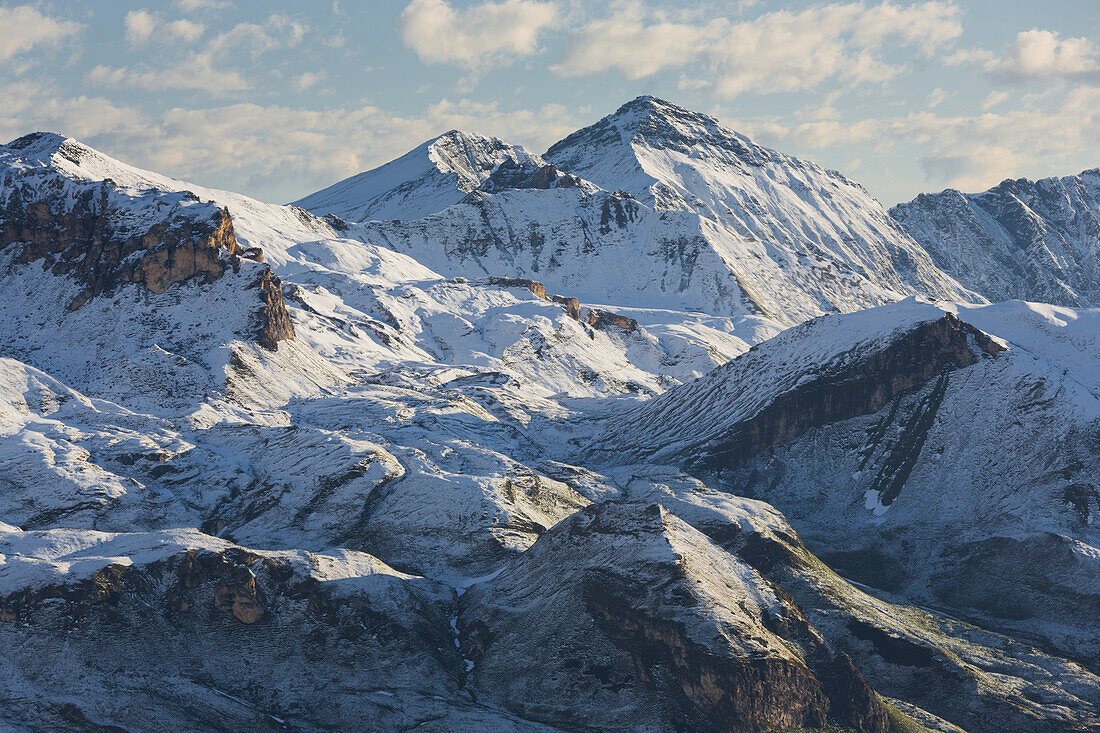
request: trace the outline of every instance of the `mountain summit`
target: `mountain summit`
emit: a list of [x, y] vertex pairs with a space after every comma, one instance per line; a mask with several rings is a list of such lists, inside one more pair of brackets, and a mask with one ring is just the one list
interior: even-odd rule
[[296, 201], [296, 205], [319, 214], [333, 214], [348, 221], [359, 222], [375, 219], [417, 219], [456, 203], [485, 180], [497, 165], [506, 160], [521, 165], [541, 165], [541, 161], [523, 147], [509, 144], [497, 138], [456, 130], [452, 130], [421, 145], [397, 159], [377, 168], [358, 174]]

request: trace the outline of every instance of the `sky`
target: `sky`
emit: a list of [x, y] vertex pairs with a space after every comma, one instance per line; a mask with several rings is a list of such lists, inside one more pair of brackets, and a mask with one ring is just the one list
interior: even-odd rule
[[981, 191], [1007, 178], [1068, 175], [1100, 166], [1100, 3], [1095, 0], [880, 0], [683, 2], [676, 0], [421, 0], [323, 1], [166, 0], [144, 4], [110, 0], [15, 3], [0, 1], [0, 142], [40, 129], [67, 134], [121, 160], [205, 186], [238, 191], [266, 201], [284, 203], [392, 159], [453, 127], [497, 136], [540, 153], [561, 137], [604, 116], [639, 94], [650, 94], [714, 116], [759, 143], [824, 164], [860, 182], [887, 206], [944, 187]]

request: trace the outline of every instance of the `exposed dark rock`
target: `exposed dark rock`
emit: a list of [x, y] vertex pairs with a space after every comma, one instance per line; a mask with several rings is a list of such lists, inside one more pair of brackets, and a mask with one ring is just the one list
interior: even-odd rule
[[587, 322], [595, 328], [602, 329], [606, 329], [612, 326], [630, 332], [635, 332], [639, 330], [639, 325], [636, 320], [613, 312], [603, 310], [589, 309], [587, 316]]
[[511, 189], [531, 189], [574, 188], [581, 184], [580, 178], [560, 172], [553, 164], [538, 166], [526, 164], [521, 165], [514, 160], [507, 158], [501, 162], [489, 176], [476, 190], [483, 193], [494, 193]]
[[878, 411], [897, 395], [922, 386], [946, 371], [975, 364], [979, 358], [969, 346], [972, 340], [982, 352], [992, 355], [1005, 349], [984, 334], [951, 314], [945, 314], [942, 318], [921, 324], [890, 342], [885, 348], [874, 351], [848, 369], [811, 378], [800, 388], [780, 396], [751, 418], [737, 425], [727, 437], [708, 446], [691, 462], [710, 468], [738, 467], [748, 459], [771, 447], [789, 443], [813, 428]]
[[260, 322], [257, 339], [261, 346], [273, 351], [277, 350], [279, 341], [293, 339], [295, 335], [293, 325], [285, 305], [280, 279], [271, 272], [270, 268], [264, 267], [258, 286], [261, 292], [261, 299], [264, 304], [259, 315]]

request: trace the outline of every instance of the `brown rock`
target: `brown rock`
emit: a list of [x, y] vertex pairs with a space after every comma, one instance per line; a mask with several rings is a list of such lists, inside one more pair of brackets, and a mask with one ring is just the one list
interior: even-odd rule
[[256, 581], [255, 576], [250, 569], [238, 565], [229, 575], [218, 582], [214, 589], [214, 604], [218, 611], [229, 613], [245, 624], [252, 624], [261, 619], [265, 614], [263, 593]]

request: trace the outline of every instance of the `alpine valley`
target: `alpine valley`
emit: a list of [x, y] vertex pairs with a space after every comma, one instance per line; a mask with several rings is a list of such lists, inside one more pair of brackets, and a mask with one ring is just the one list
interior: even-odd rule
[[290, 205], [269, 204], [137, 169], [62, 135], [36, 131], [0, 147], [0, 729], [23, 731], [855, 731], [1100, 731], [1100, 275], [1100, 174], [1004, 183], [983, 194], [933, 193], [887, 211], [860, 185], [836, 172], [758, 145], [708, 116], [643, 96], [538, 154], [501, 140], [456, 130]]

